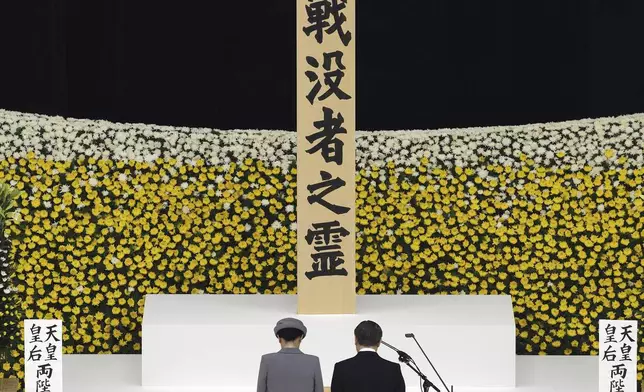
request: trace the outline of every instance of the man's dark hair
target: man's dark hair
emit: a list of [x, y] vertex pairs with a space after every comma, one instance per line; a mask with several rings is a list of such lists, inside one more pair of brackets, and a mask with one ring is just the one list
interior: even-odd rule
[[304, 333], [300, 330], [295, 328], [284, 328], [277, 332], [278, 337], [283, 339], [287, 342], [291, 342], [296, 340], [298, 337], [302, 337]]
[[370, 320], [361, 322], [355, 329], [354, 334], [358, 344], [364, 347], [373, 347], [378, 346], [381, 341], [382, 337], [382, 330], [380, 326], [376, 323]]

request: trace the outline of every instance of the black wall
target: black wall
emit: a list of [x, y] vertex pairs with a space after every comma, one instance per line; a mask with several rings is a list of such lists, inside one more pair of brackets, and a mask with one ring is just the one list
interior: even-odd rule
[[[293, 0], [214, 1], [112, 0], [22, 0], [0, 2], [0, 107], [22, 111], [122, 121], [229, 128], [295, 129], [295, 21]], [[359, 0], [357, 36], [358, 65], [357, 96], [359, 129], [401, 129], [516, 124], [644, 112], [644, 1], [640, 0], [484, 0]]]

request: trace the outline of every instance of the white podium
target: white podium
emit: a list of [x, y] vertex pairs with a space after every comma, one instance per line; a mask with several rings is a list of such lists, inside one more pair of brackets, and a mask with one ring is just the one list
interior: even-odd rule
[[[296, 296], [288, 295], [147, 295], [145, 305], [142, 332], [142, 385], [147, 387], [202, 388], [212, 391], [254, 391], [261, 354], [279, 351], [279, 345], [272, 331], [277, 320], [286, 317], [297, 317], [305, 323], [309, 331], [301, 347], [302, 351], [320, 357], [325, 385], [330, 385], [334, 363], [355, 355], [353, 330], [360, 321], [369, 319], [377, 322], [383, 328], [384, 340], [411, 355], [429, 379], [442, 389], [442, 385], [413, 341], [404, 337], [405, 333], [413, 332], [448, 385], [461, 388], [515, 387], [515, 324], [510, 296], [400, 296], [386, 295], [358, 296], [356, 315], [296, 315]], [[418, 376], [402, 363], [405, 380], [410, 390], [419, 385]], [[397, 362], [397, 355], [382, 345], [378, 353], [386, 359]]]

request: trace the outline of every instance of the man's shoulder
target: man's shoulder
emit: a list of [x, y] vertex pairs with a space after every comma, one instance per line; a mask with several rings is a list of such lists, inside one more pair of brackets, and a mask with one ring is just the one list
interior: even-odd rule
[[341, 368], [349, 366], [351, 366], [357, 362], [358, 361], [358, 357], [357, 356], [353, 356], [353, 357], [348, 358], [338, 362], [334, 365], [338, 368]]
[[383, 358], [379, 356], [380, 363], [381, 363], [388, 368], [396, 369], [401, 367], [399, 363], [398, 362], [394, 362]]
[[351, 366], [359, 363], [362, 361], [369, 361], [373, 363], [374, 360], [379, 364], [386, 367], [394, 369], [396, 368], [400, 368], [400, 364], [385, 359], [377, 355], [374, 356], [368, 359], [357, 355], [338, 362], [336, 364], [337, 367], [342, 367]]
[[345, 359], [338, 362], [334, 365], [339, 367], [344, 366], [351, 363], [351, 362], [355, 360], [355, 357], [352, 357]]
[[395, 362], [387, 360], [383, 358], [381, 358], [384, 363], [389, 367], [393, 369], [396, 369], [401, 368], [401, 367], [400, 363]]

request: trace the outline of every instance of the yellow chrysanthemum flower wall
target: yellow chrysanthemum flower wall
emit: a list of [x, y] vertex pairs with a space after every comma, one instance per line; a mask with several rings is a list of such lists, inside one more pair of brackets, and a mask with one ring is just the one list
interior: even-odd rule
[[[360, 294], [512, 294], [517, 327], [518, 354], [597, 354], [598, 319], [643, 319], [644, 186], [644, 115], [618, 118], [532, 126], [427, 132], [375, 132], [358, 134], [356, 190], [357, 226], [357, 289]], [[97, 122], [0, 112], [0, 180], [21, 190], [18, 220], [9, 227], [17, 262], [16, 284], [26, 318], [59, 318], [65, 321], [65, 353], [139, 353], [143, 300], [147, 293], [296, 293], [296, 200], [295, 133], [270, 131], [218, 131]], [[15, 346], [13, 363], [1, 364], [0, 375], [22, 375], [21, 345]], [[640, 333], [640, 359], [644, 353], [644, 334]], [[644, 364], [640, 361], [640, 381]]]

